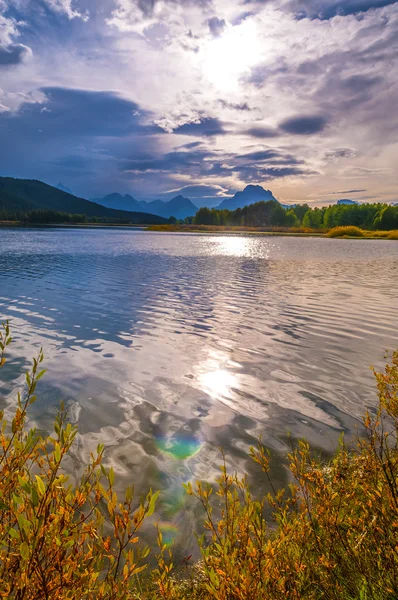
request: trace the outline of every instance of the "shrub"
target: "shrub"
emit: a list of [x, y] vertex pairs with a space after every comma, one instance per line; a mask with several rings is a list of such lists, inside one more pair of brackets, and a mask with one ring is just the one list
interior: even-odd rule
[[393, 230], [388, 234], [387, 239], [394, 240], [398, 240], [398, 230]]
[[[133, 488], [128, 488], [124, 502], [119, 501], [114, 490], [114, 474], [112, 468], [107, 471], [101, 464], [104, 448], [100, 445], [76, 487], [68, 483], [68, 478], [62, 471], [62, 464], [75, 438], [76, 428], [65, 422], [66, 413], [63, 406], [56, 419], [53, 434], [43, 439], [35, 429], [26, 430], [27, 408], [36, 400], [35, 389], [44, 372], [41, 368], [44, 353], [40, 352], [26, 376], [26, 393], [22, 396], [18, 394], [16, 411], [10, 429], [1, 411], [0, 449], [0, 597], [21, 599], [116, 599], [138, 598], [139, 583], [136, 576], [146, 568], [149, 549], [140, 543], [139, 530], [145, 520], [153, 513], [157, 495], [150, 492], [140, 504], [133, 501]], [[11, 340], [7, 323], [0, 335], [0, 366], [4, 365], [6, 348]], [[110, 536], [105, 534], [105, 519]]]
[[364, 235], [363, 230], [355, 226], [338, 226], [340, 227], [335, 227], [329, 230], [327, 236], [332, 238], [337, 237], [363, 237]]
[[[44, 355], [40, 352], [26, 378], [26, 395], [18, 396], [16, 412], [9, 431], [2, 415], [0, 437], [0, 591], [1, 597], [30, 600], [57, 599], [117, 600], [121, 599], [206, 600], [396, 600], [398, 594], [398, 351], [382, 373], [375, 373], [380, 400], [375, 415], [366, 414], [364, 420], [365, 437], [357, 439], [354, 448], [347, 448], [342, 439], [332, 460], [325, 464], [313, 456], [308, 444], [302, 440], [289, 456], [292, 483], [287, 490], [275, 491], [269, 476], [269, 455], [261, 445], [250, 450], [251, 458], [259, 465], [273, 492], [259, 499], [250, 491], [247, 479], [228, 473], [224, 463], [216, 486], [201, 482], [186, 485], [187, 492], [201, 503], [206, 516], [204, 534], [197, 538], [203, 559], [191, 569], [192, 577], [181, 579], [173, 568], [171, 552], [169, 564], [160, 533], [158, 539], [157, 567], [147, 580], [137, 578], [148, 567], [149, 549], [139, 543], [139, 530], [144, 520], [153, 513], [157, 494], [149, 493], [144, 501], [134, 505], [132, 488], [128, 489], [125, 502], [119, 502], [114, 489], [114, 473], [102, 466], [103, 447], [99, 446], [79, 484], [72, 487], [60, 467], [71, 446], [77, 430], [65, 422], [65, 411], [61, 407], [52, 436], [41, 438], [36, 431], [26, 429], [26, 411], [35, 398], [35, 386], [45, 372], [40, 368]], [[4, 365], [6, 348], [11, 340], [7, 324], [0, 336], [0, 366]], [[264, 515], [269, 505], [274, 513], [269, 523]]]
[[[198, 498], [207, 514], [205, 526], [211, 535], [207, 543], [204, 536], [199, 539], [202, 552], [207, 594], [203, 598], [222, 600], [336, 599], [357, 599], [392, 600], [398, 598], [398, 549], [397, 544], [398, 520], [398, 351], [383, 373], [375, 374], [379, 393], [379, 407], [373, 419], [368, 413], [364, 418], [365, 438], [357, 440], [356, 448], [348, 449], [342, 441], [333, 459], [326, 465], [313, 457], [308, 444], [303, 441], [289, 456], [294, 482], [288, 491], [279, 491], [257, 501], [251, 494], [246, 480], [227, 473], [224, 466], [216, 487], [222, 508], [220, 520], [213, 517], [214, 492], [210, 484], [187, 485], [188, 493]], [[268, 478], [269, 457], [261, 446], [251, 450], [251, 454]], [[266, 503], [274, 510], [274, 524], [268, 525], [263, 516]]]

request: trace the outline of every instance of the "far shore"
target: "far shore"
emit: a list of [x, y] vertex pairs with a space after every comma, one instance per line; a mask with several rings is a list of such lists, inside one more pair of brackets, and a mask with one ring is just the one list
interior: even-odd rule
[[299, 227], [287, 228], [289, 227], [261, 227], [227, 226], [189, 224], [165, 224], [157, 225], [122, 223], [32, 223], [20, 221], [0, 221], [0, 227], [31, 228], [59, 228], [63, 229], [80, 228], [129, 228], [152, 232], [167, 233], [239, 235], [289, 236], [292, 237], [310, 237], [344, 239], [365, 239], [398, 240], [398, 230], [386, 231], [358, 230], [361, 234], [352, 235], [343, 233], [340, 235], [330, 235], [330, 230], [320, 229], [314, 229]]

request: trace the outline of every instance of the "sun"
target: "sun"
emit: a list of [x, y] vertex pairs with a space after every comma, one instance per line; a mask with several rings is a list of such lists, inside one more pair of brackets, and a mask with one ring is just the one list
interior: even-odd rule
[[255, 21], [247, 20], [236, 26], [231, 26], [226, 29], [220, 37], [211, 40], [206, 43], [198, 53], [198, 58], [203, 75], [207, 80], [221, 91], [227, 92], [231, 92], [237, 89], [239, 85], [239, 79], [253, 66], [258, 63], [261, 56], [261, 45]]

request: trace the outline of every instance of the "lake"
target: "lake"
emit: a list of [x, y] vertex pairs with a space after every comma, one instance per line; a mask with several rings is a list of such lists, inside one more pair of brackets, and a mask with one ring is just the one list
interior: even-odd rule
[[113, 465], [121, 488], [134, 481], [138, 495], [150, 487], [163, 490], [158, 515], [168, 536], [183, 546], [202, 513], [183, 492], [181, 483], [198, 479], [212, 480], [217, 476], [222, 446], [229, 467], [248, 472], [259, 489], [258, 475], [246, 452], [259, 436], [275, 456], [272, 474], [278, 485], [287, 482], [283, 459], [295, 439], [305, 436], [315, 447], [326, 453], [333, 450], [341, 433], [352, 436], [366, 407], [373, 408], [377, 400], [370, 366], [382, 367], [386, 350], [398, 349], [398, 243], [393, 241], [203, 234], [162, 234], [123, 228], [72, 229], [52, 228], [4, 229], [0, 229], [0, 319], [10, 319], [13, 337], [9, 359], [0, 375], [0, 404], [8, 412], [14, 404], [16, 390], [22, 388], [29, 361], [42, 345], [48, 372], [38, 386], [38, 402], [32, 406], [31, 422], [44, 430], [50, 430], [59, 400], [65, 399], [71, 420], [80, 427], [69, 468], [76, 473], [100, 441], [106, 445], [106, 465]]

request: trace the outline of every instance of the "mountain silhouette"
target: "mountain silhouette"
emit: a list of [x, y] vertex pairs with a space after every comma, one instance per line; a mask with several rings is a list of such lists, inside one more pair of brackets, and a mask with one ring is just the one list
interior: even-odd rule
[[166, 218], [173, 216], [180, 220], [195, 215], [198, 209], [189, 199], [181, 195], [176, 196], [169, 201], [156, 200], [148, 202], [136, 200], [133, 196], [127, 194], [123, 196], [118, 193], [112, 193], [104, 197], [92, 199], [92, 201], [107, 207], [130, 211], [138, 211], [160, 216]]
[[233, 197], [224, 199], [216, 208], [220, 210], [226, 209], [227, 210], [234, 210], [261, 201], [267, 201], [272, 200], [278, 202], [270, 190], [266, 190], [262, 187], [258, 185], [247, 185], [244, 190], [236, 193]]
[[80, 198], [37, 180], [29, 180], [0, 177], [0, 210], [12, 212], [18, 211], [25, 212], [36, 210], [50, 210], [75, 214], [81, 214], [90, 217], [104, 217], [108, 219], [121, 219], [134, 224], [155, 224], [168, 222], [164, 218], [139, 211], [125, 211], [109, 208], [94, 202]]

